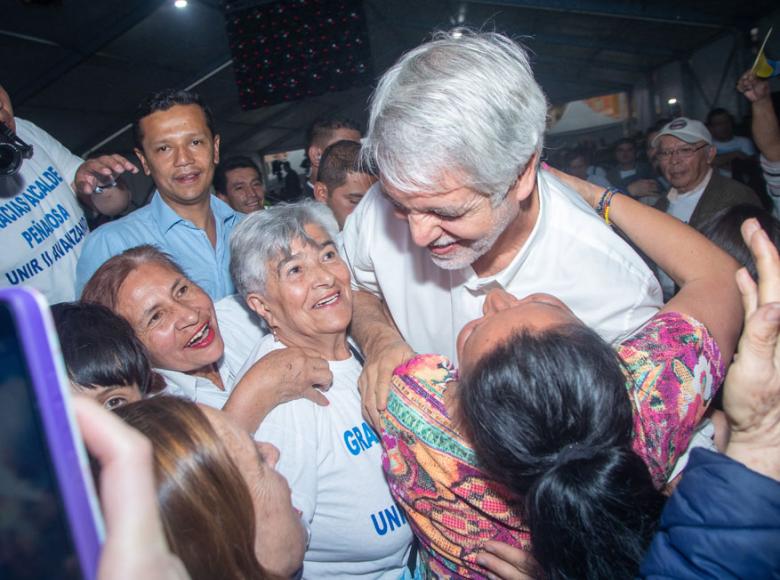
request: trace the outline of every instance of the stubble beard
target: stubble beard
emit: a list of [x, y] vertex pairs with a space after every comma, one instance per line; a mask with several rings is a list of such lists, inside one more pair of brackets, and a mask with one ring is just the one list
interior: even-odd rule
[[[438, 256], [432, 252], [429, 252], [431, 259], [436, 266], [446, 270], [458, 270], [470, 265], [490, 251], [497, 240], [515, 218], [519, 210], [517, 205], [507, 197], [499, 205], [494, 208], [494, 218], [493, 225], [488, 233], [483, 237], [472, 242], [468, 245], [460, 245], [450, 254], [445, 257]], [[451, 236], [444, 236], [436, 241], [436, 245], [445, 245], [459, 241]]]

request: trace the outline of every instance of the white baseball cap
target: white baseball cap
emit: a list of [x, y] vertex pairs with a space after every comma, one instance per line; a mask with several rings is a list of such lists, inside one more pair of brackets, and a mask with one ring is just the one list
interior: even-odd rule
[[652, 140], [651, 146], [656, 147], [661, 137], [665, 135], [669, 135], [677, 138], [687, 143], [696, 143], [700, 141], [704, 141], [711, 146], [713, 141], [710, 132], [702, 122], [684, 117], [679, 117], [666, 124], [656, 136]]

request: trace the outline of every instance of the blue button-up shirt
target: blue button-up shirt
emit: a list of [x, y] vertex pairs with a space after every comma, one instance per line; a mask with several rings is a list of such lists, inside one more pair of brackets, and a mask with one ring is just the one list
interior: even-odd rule
[[197, 284], [215, 300], [234, 293], [235, 289], [229, 273], [230, 252], [229, 247], [230, 234], [242, 216], [216, 197], [211, 195], [210, 205], [216, 221], [216, 247], [212, 246], [206, 232], [180, 216], [155, 192], [151, 202], [119, 220], [102, 225], [88, 236], [77, 265], [76, 286], [76, 295], [80, 296], [87, 281], [104, 262], [130, 248], [145, 244], [154, 245], [171, 256], [179, 265], [191, 280]]

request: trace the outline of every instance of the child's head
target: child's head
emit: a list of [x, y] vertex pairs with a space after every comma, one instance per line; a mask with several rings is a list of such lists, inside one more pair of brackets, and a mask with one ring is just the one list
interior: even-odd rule
[[151, 368], [146, 351], [127, 322], [103, 306], [74, 302], [53, 305], [51, 309], [59, 339], [66, 368], [73, 390], [92, 397], [109, 410], [127, 403], [137, 401], [152, 390], [156, 375]]

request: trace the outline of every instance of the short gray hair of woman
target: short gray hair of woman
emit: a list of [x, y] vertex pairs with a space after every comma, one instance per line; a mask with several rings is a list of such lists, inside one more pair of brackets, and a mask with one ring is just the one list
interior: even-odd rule
[[293, 241], [298, 239], [308, 243], [314, 243], [305, 230], [305, 226], [314, 224], [321, 227], [335, 243], [339, 232], [338, 225], [332, 212], [325, 204], [312, 200], [306, 200], [293, 203], [281, 203], [265, 210], [249, 214], [233, 230], [230, 240], [230, 272], [237, 290], [245, 300], [249, 293], [264, 294], [266, 289], [268, 265], [273, 261], [291, 255], [291, 246]]
[[542, 149], [547, 113], [547, 103], [544, 93], [534, 78], [526, 50], [510, 38], [497, 33], [478, 33], [460, 28], [449, 32], [438, 32], [432, 40], [407, 53], [383, 75], [371, 99], [368, 134], [363, 145], [363, 163], [377, 168], [383, 183], [406, 193], [439, 191], [441, 174], [449, 169], [459, 172], [464, 185], [489, 196], [494, 207], [504, 199], [510, 187], [523, 171], [531, 157]]

